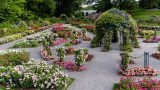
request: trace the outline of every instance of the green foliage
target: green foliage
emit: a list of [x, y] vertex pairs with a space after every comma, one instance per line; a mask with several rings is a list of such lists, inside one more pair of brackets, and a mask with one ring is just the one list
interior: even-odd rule
[[12, 48], [29, 48], [38, 47], [39, 45], [39, 43], [38, 42], [34, 40], [29, 40], [31, 41], [27, 41], [17, 42], [14, 46], [13, 44]]
[[[96, 43], [101, 44], [102, 42], [102, 38], [103, 38], [105, 33], [103, 32], [106, 32], [110, 30], [119, 30], [120, 28], [127, 29], [130, 31], [135, 32], [135, 34], [132, 35], [136, 35], [136, 33], [135, 31], [137, 27], [137, 24], [133, 18], [127, 13], [114, 8], [114, 9], [109, 10], [103, 13], [96, 21], [96, 36], [98, 40], [97, 40], [98, 42]], [[118, 33], [113, 33], [116, 34]]]
[[16, 52], [12, 51], [7, 51], [3, 53], [0, 53], [0, 63], [1, 61], [0, 66], [9, 66], [10, 65], [11, 66], [20, 65], [24, 62], [27, 62], [29, 59], [29, 53], [24, 51], [14, 51]]
[[70, 47], [74, 45], [70, 43], [69, 43], [65, 43], [64, 46], [66, 47]]
[[132, 10], [138, 8], [138, 2], [135, 0], [112, 0], [112, 3], [113, 7], [120, 8], [118, 9], [125, 10]]
[[64, 48], [62, 47], [58, 47], [57, 49], [56, 47], [57, 56], [59, 57], [60, 61], [63, 61], [65, 56], [65, 52], [66, 53]]
[[97, 37], [94, 37], [91, 42], [90, 46], [93, 48], [98, 47], [98, 41]]
[[56, 13], [55, 11], [56, 16], [60, 16], [61, 14], [65, 14], [69, 17], [71, 17], [74, 13], [75, 11], [79, 10], [82, 2], [82, 0], [54, 0], [56, 1], [56, 5], [57, 9], [56, 7]]
[[27, 10], [34, 12], [37, 16], [42, 16], [44, 17], [49, 16], [53, 16], [55, 8], [56, 8], [56, 2], [53, 0], [26, 0], [26, 4]]
[[149, 9], [158, 8], [158, 4], [159, 0], [140, 0], [139, 3], [140, 3], [140, 7], [145, 9]]
[[129, 56], [128, 52], [122, 52], [120, 55], [122, 60], [121, 61], [121, 66], [120, 64], [121, 70], [125, 71], [128, 67], [129, 63]]
[[100, 0], [98, 3], [98, 5], [96, 7], [97, 10], [103, 12], [107, 10], [112, 8], [112, 5], [111, 0]]
[[123, 51], [131, 52], [132, 51], [132, 47], [131, 44], [132, 46], [131, 42], [130, 35], [128, 30], [124, 30], [119, 33], [121, 33], [122, 41], [120, 43], [120, 49]]
[[47, 53], [47, 55], [52, 56], [52, 52], [50, 47], [50, 43], [47, 39], [43, 39], [45, 40], [42, 40], [42, 44], [44, 49]]
[[160, 42], [158, 46], [158, 51], [160, 51]]
[[105, 34], [102, 41], [104, 42], [102, 42], [103, 46], [103, 50], [102, 51], [106, 52], [110, 50], [111, 49], [112, 37], [113, 32], [111, 30], [107, 32], [105, 32]]
[[79, 68], [82, 64], [83, 65], [84, 60], [85, 62], [84, 55], [84, 50], [83, 49], [79, 49], [74, 52], [75, 58], [75, 63]]
[[21, 33], [27, 31], [25, 26], [23, 26], [23, 25], [18, 27], [14, 25], [13, 25], [9, 22], [3, 22], [5, 23], [1, 23], [0, 26], [0, 33], [1, 31], [0, 37], [2, 37], [7, 36], [12, 34]]
[[143, 30], [141, 33], [143, 38], [147, 39], [145, 40], [152, 39], [150, 38], [154, 36], [154, 31], [152, 30]]
[[19, 19], [24, 12], [24, 3], [27, 1], [23, 0], [15, 0], [17, 1], [13, 0], [2, 0], [0, 3], [0, 23], [4, 21], [14, 21]]
[[133, 17], [133, 19], [134, 17], [136, 21], [141, 25], [141, 24], [144, 25], [144, 24], [152, 26], [155, 25], [153, 26], [157, 25], [160, 25], [159, 21], [160, 23], [160, 18], [159, 14], [160, 16], [160, 11], [158, 10], [134, 10], [132, 11], [128, 11]]
[[60, 17], [62, 20], [68, 20], [68, 18], [65, 14], [61, 14]]
[[109, 9], [113, 8], [117, 8], [121, 10], [134, 10], [138, 8], [138, 2], [135, 0], [100, 0], [97, 6], [96, 5], [96, 9], [100, 12], [103, 12]]

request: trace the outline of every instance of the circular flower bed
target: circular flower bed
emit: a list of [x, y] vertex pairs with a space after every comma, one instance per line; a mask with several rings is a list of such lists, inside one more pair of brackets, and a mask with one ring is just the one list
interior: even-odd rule
[[160, 53], [153, 53], [152, 56], [153, 57], [160, 60]]
[[79, 68], [74, 62], [70, 61], [65, 61], [61, 62], [59, 61], [55, 61], [54, 63], [70, 71], [83, 71], [87, 69], [87, 67], [81, 65]]
[[151, 67], [146, 67], [146, 68], [139, 66], [134, 66], [136, 67], [132, 67], [126, 70], [127, 71], [120, 70], [120, 73], [125, 76], [154, 76], [158, 75], [158, 71]]

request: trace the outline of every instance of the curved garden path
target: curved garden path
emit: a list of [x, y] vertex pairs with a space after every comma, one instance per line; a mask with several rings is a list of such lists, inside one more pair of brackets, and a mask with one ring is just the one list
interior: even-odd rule
[[[113, 49], [111, 51], [107, 52], [101, 52], [101, 48], [96, 48], [94, 49], [90, 48], [90, 42], [86, 41], [84, 41], [80, 44], [73, 47], [77, 48], [81, 47], [82, 48], [88, 48], [90, 53], [94, 55], [95, 57], [92, 62], [87, 62], [83, 65], [87, 66], [87, 70], [86, 71], [78, 72], [73, 72], [65, 71], [69, 76], [70, 77], [75, 78], [75, 80], [71, 86], [70, 85], [69, 90], [112, 90], [112, 87], [114, 83], [118, 82], [120, 77], [117, 73], [119, 69], [119, 65], [121, 57], [119, 55], [120, 51], [117, 49], [119, 44], [115, 43], [112, 45]], [[136, 57], [141, 57], [135, 60], [136, 65], [141, 66], [139, 65], [143, 66], [143, 56], [144, 51], [149, 51], [150, 53], [158, 51], [157, 50], [157, 48], [158, 44], [147, 44], [143, 43], [141, 39], [139, 40], [141, 48], [139, 49], [134, 49], [134, 50], [131, 54]], [[36, 47], [38, 48], [31, 48], [25, 49], [30, 52], [31, 56], [31, 58], [37, 59], [41, 59], [39, 52], [41, 47]], [[151, 66], [159, 70], [160, 70], [160, 61], [157, 60], [151, 57], [150, 58], [150, 66]], [[13, 44], [19, 41], [20, 40], [18, 40], [2, 45], [0, 45], [0, 50], [5, 49], [9, 47]], [[74, 56], [72, 55], [68, 55], [70, 56], [66, 56], [65, 60], [74, 60]], [[66, 25], [76, 30], [80, 30], [81, 29], [68, 25]], [[90, 33], [86, 33], [91, 37], [94, 37], [94, 34]], [[160, 76], [156, 76], [155, 78], [160, 78]], [[49, 29], [46, 31], [48, 32], [51, 30]], [[53, 47], [53, 53], [55, 47]], [[49, 62], [50, 64], [52, 63], [50, 62]], [[22, 38], [21, 40], [23, 40]]]

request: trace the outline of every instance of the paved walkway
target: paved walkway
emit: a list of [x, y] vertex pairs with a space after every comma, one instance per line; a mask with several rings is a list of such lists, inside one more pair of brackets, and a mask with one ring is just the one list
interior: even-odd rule
[[[80, 72], [73, 72], [65, 71], [70, 77], [75, 78], [75, 80], [73, 84], [69, 87], [69, 90], [112, 90], [112, 87], [114, 83], [118, 82], [120, 77], [117, 73], [119, 69], [119, 65], [121, 57], [119, 55], [120, 51], [117, 49], [119, 48], [117, 43], [115, 43], [112, 45], [113, 49], [111, 51], [107, 52], [101, 52], [101, 48], [96, 48], [94, 49], [90, 48], [90, 42], [86, 41], [84, 41], [79, 45], [73, 47], [77, 48], [81, 47], [84, 48], [88, 48], [90, 53], [94, 55], [95, 57], [92, 62], [87, 62], [83, 65], [87, 66], [88, 69], [86, 71]], [[134, 49], [134, 51], [130, 54], [141, 58], [139, 58], [135, 60], [136, 64], [134, 65], [139, 66], [143, 66], [143, 55], [144, 51], [149, 51], [150, 53], [158, 51], [157, 50], [157, 48], [158, 44], [149, 43], [147, 44], [142, 42], [142, 40], [139, 40], [141, 48], [139, 49]], [[31, 55], [31, 58], [37, 59], [41, 59], [39, 52], [41, 47], [36, 47], [38, 48], [30, 48], [25, 50], [30, 51]], [[150, 65], [155, 68], [159, 70], [160, 70], [160, 61], [157, 60], [151, 57], [150, 58]], [[18, 40], [13, 42], [5, 44], [0, 46], [0, 50], [3, 49], [5, 49], [11, 46], [12, 44], [17, 42]], [[68, 55], [70, 56], [66, 56], [65, 60], [74, 60], [74, 56], [72, 55]], [[94, 34], [90, 33], [86, 33], [91, 37], [94, 37]], [[80, 29], [72, 26], [68, 26], [70, 27], [77, 30], [81, 30]], [[157, 76], [153, 78], [160, 78], [160, 76]], [[53, 47], [53, 51], [54, 53], [54, 48], [56, 47]], [[141, 55], [142, 57], [140, 57]]]

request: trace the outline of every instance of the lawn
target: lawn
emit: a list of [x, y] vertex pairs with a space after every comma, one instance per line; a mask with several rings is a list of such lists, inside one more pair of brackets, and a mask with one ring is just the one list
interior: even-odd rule
[[132, 11], [128, 11], [132, 16], [132, 17], [136, 19], [138, 23], [139, 22], [141, 25], [142, 23], [145, 24], [143, 23], [150, 25], [160, 25], [159, 20], [160, 22], [160, 10], [136, 10]]

